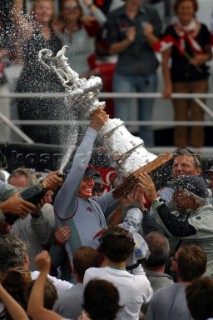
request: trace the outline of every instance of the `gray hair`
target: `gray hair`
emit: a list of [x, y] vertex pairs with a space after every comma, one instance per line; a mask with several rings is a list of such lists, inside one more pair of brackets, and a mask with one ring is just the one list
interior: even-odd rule
[[169, 256], [170, 252], [170, 248], [168, 240], [165, 236], [157, 232], [151, 232], [144, 238], [147, 243], [150, 253], [148, 256], [144, 261], [145, 265], [149, 267], [160, 267], [165, 264]]
[[14, 170], [13, 170], [8, 179], [8, 183], [10, 183], [10, 179], [12, 179], [14, 177], [18, 177], [23, 176], [27, 179], [28, 185], [28, 186], [32, 186], [36, 184], [36, 179], [37, 181], [35, 174], [35, 172], [28, 168], [20, 168], [22, 167], [18, 168]]
[[23, 266], [25, 261], [25, 257], [27, 253], [28, 249], [28, 248], [27, 244], [14, 235], [12, 234], [8, 234], [10, 235], [4, 235], [0, 237], [0, 276], [4, 275], [9, 269], [16, 267]]

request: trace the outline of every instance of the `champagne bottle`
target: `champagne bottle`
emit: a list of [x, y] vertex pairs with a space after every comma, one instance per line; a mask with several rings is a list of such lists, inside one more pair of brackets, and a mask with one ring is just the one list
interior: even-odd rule
[[[45, 181], [43, 180], [42, 179], [39, 183], [31, 187], [25, 189], [20, 192], [18, 196], [24, 200], [25, 200], [35, 205], [38, 205], [44, 196], [47, 190], [46, 186], [45, 185]], [[5, 215], [5, 220], [8, 224], [13, 225], [16, 220], [19, 219], [19, 216], [12, 213], [9, 213]], [[64, 177], [64, 175], [59, 173], [57, 175], [60, 177]]]

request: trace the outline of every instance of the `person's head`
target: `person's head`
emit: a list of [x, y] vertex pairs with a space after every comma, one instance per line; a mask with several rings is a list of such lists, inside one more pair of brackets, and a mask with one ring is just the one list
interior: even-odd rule
[[98, 252], [94, 249], [90, 247], [84, 246], [80, 247], [74, 252], [73, 260], [74, 272], [77, 278], [78, 283], [79, 282], [83, 282], [84, 275], [86, 270], [91, 267], [99, 267], [99, 256]]
[[[48, 278], [46, 280], [44, 291], [44, 308], [49, 309], [47, 310], [52, 310], [55, 303], [58, 298], [58, 296], [56, 288], [52, 281]], [[28, 301], [32, 288], [35, 282], [35, 280], [33, 280], [27, 285], [26, 292], [27, 301]]]
[[186, 148], [178, 148], [173, 154], [174, 158], [172, 168], [172, 175], [175, 180], [178, 176], [185, 175], [201, 175], [202, 171], [202, 163], [199, 155], [193, 153], [190, 149]]
[[80, 4], [78, 0], [65, 0], [62, 2], [60, 15], [65, 22], [74, 22], [79, 21], [80, 18], [82, 14], [82, 9]]
[[33, 186], [36, 182], [36, 178], [33, 171], [29, 169], [25, 168], [18, 168], [14, 170], [13, 170], [8, 179], [8, 183], [16, 187], [26, 188], [27, 187]]
[[210, 318], [213, 318], [213, 279], [211, 279], [207, 277], [202, 277], [192, 281], [192, 283], [187, 286], [185, 290], [186, 294], [187, 305], [194, 320], [206, 320]]
[[100, 177], [100, 173], [93, 169], [89, 167], [88, 166], [85, 172], [84, 177], [81, 183], [79, 191], [79, 197], [87, 199], [93, 196], [93, 189], [95, 184], [94, 179], [98, 177]]
[[85, 288], [84, 292], [83, 301], [83, 308], [87, 313], [91, 319], [96, 320], [104, 319], [107, 320], [114, 320], [118, 311], [122, 308], [119, 304], [119, 293], [117, 288], [110, 282], [104, 280], [94, 279], [89, 281]]
[[[4, 288], [21, 306], [26, 310], [27, 303], [26, 290], [28, 284], [32, 281], [30, 272], [27, 270], [21, 267], [17, 267], [17, 268], [10, 269], [3, 277], [1, 280], [1, 283]], [[5, 307], [4, 311], [5, 317], [8, 320], [12, 319], [6, 307]]]
[[151, 269], [156, 269], [161, 267], [165, 265], [167, 260], [168, 260], [170, 253], [170, 249], [168, 239], [163, 235], [157, 232], [150, 232], [146, 237], [145, 235], [145, 240], [148, 246], [150, 254], [143, 260], [143, 264], [146, 268]]
[[184, 25], [184, 26], [189, 24], [193, 19], [198, 9], [198, 4], [197, 0], [176, 0], [174, 4], [174, 11], [177, 16], [179, 19], [181, 24]]
[[0, 237], [0, 277], [1, 277], [12, 268], [19, 267], [24, 267], [29, 270], [29, 265], [28, 248], [27, 244], [20, 240], [19, 238], [12, 234], [8, 234]]
[[124, 229], [120, 227], [111, 224], [101, 237], [100, 240], [99, 251], [107, 258], [113, 262], [117, 263], [126, 261], [127, 258], [133, 253], [135, 244], [132, 236], [131, 233]]
[[55, 7], [54, 6], [54, 1], [52, 0], [35, 0], [32, 7], [32, 15], [35, 21], [40, 24], [49, 25], [53, 22], [54, 18]]
[[145, 0], [122, 0], [128, 4], [135, 5], [136, 6], [140, 6], [144, 1]]
[[30, 272], [26, 269], [22, 267], [16, 267], [18, 268], [13, 268], [9, 270], [9, 271], [5, 273], [1, 280], [1, 284], [14, 299], [25, 309], [26, 309], [27, 302], [26, 297], [26, 288], [27, 286], [32, 280]]
[[207, 256], [205, 252], [202, 247], [196, 245], [191, 243], [189, 243], [182, 245], [177, 251], [172, 259], [177, 263], [178, 277], [184, 282], [190, 282], [195, 279], [203, 275], [206, 270], [207, 258]]
[[181, 176], [176, 179], [172, 181], [171, 186], [172, 187], [174, 191], [173, 196], [173, 201], [176, 205], [178, 210], [183, 213], [187, 211], [187, 209], [191, 209], [194, 210], [206, 204], [207, 202], [208, 190], [205, 182], [203, 178], [198, 176], [186, 175], [185, 176]]

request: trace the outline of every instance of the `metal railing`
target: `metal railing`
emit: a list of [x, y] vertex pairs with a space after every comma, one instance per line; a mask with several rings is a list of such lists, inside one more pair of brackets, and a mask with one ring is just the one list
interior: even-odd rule
[[[26, 135], [17, 125], [52, 125], [50, 124], [59, 125], [70, 125], [73, 123], [69, 121], [43, 120], [44, 121], [29, 120], [11, 120], [0, 112], [0, 121], [6, 125], [12, 130], [27, 143], [33, 143], [33, 140]], [[125, 121], [125, 125], [153, 126], [195, 126], [212, 126], [213, 122], [211, 121], [146, 121]], [[159, 99], [163, 99], [162, 94], [160, 93], [111, 93], [103, 92], [105, 93], [100, 93], [99, 97], [100, 101], [109, 98], [117, 99], [118, 98], [126, 98]], [[175, 93], [170, 97], [173, 99], [194, 99], [196, 102], [213, 121], [213, 112], [201, 99], [213, 99], [213, 93], [205, 94], [189, 94]], [[0, 95], [0, 99], [7, 99], [36, 98], [63, 98], [68, 95], [65, 93], [52, 93], [14, 93], [4, 94]], [[81, 124], [87, 124], [89, 121], [83, 121], [79, 120], [78, 123]]]

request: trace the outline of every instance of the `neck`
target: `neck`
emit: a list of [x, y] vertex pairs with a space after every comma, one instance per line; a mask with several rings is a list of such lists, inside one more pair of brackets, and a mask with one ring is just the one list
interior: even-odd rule
[[146, 265], [146, 264], [142, 265], [144, 266], [144, 268], [150, 271], [161, 273], [164, 273], [165, 267], [165, 265], [163, 265], [159, 267], [152, 267]]
[[71, 30], [71, 31], [75, 29], [76, 29], [76, 28], [78, 24], [78, 22], [76, 21], [66, 21], [66, 29]]
[[126, 261], [118, 262], [114, 262], [111, 260], [105, 257], [103, 262], [101, 266], [104, 267], [108, 266], [109, 267], [119, 268], [124, 269], [126, 268]]

